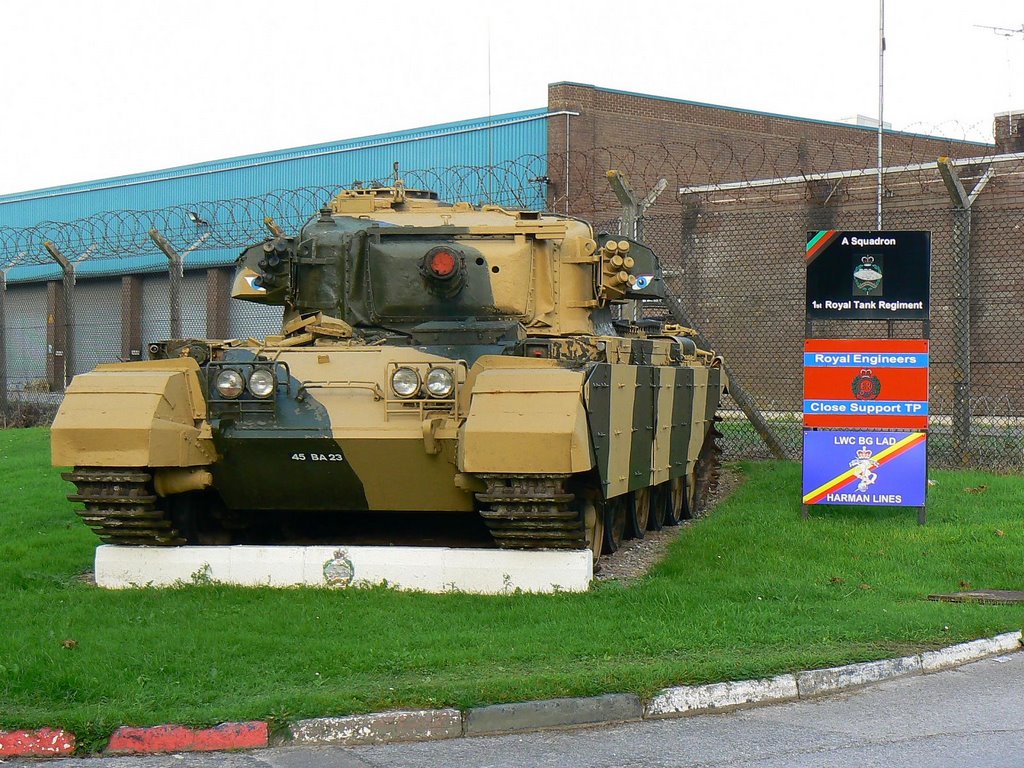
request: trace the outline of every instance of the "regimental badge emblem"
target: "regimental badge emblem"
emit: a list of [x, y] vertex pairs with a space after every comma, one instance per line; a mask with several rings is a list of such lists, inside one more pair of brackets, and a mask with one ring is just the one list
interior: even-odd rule
[[881, 465], [872, 458], [872, 453], [869, 447], [863, 447], [857, 451], [856, 458], [848, 463], [858, 480], [857, 490], [862, 493], [866, 492], [870, 486], [876, 482], [878, 474], [872, 471]]
[[882, 385], [880, 379], [869, 369], [861, 369], [858, 375], [853, 378], [851, 387], [854, 398], [858, 400], [874, 400], [878, 398], [880, 394]]
[[881, 296], [883, 275], [882, 268], [882, 256], [865, 255], [860, 257], [859, 262], [854, 265], [853, 277], [854, 295], [860, 295]]
[[349, 586], [352, 582], [354, 575], [354, 565], [344, 549], [339, 549], [334, 552], [333, 558], [326, 561], [323, 567], [323, 572], [325, 580], [328, 586], [343, 587]]

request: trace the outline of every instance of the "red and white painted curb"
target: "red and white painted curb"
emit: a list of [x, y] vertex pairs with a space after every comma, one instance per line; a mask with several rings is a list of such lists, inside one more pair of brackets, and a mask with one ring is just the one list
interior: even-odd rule
[[[813, 697], [911, 674], [925, 674], [1020, 650], [1023, 636], [1017, 631], [913, 656], [782, 675], [773, 678], [663, 689], [644, 705], [635, 695], [613, 694], [587, 699], [563, 699], [474, 708], [464, 712], [452, 709], [373, 713], [339, 718], [316, 718], [292, 723], [287, 743], [348, 745], [461, 737], [478, 733], [498, 733], [690, 715]], [[269, 726], [265, 721], [226, 723], [202, 730], [176, 725], [118, 728], [109, 741], [106, 754], [144, 754], [262, 748], [269, 746]], [[0, 757], [46, 757], [73, 754], [76, 735], [62, 729], [43, 728], [33, 731], [0, 731]], [[487, 721], [474, 730], [474, 718]]]
[[214, 727], [198, 730], [176, 725], [165, 725], [150, 727], [134, 727], [122, 726], [115, 731], [111, 738], [106, 751], [111, 754], [135, 754], [192, 751], [209, 751], [268, 747], [269, 729], [267, 722], [253, 721], [241, 723], [224, 723]]
[[73, 753], [75, 746], [75, 735], [62, 729], [46, 728], [41, 728], [33, 731], [20, 730], [8, 732], [0, 731], [0, 758], [11, 756], [45, 757], [67, 755]]

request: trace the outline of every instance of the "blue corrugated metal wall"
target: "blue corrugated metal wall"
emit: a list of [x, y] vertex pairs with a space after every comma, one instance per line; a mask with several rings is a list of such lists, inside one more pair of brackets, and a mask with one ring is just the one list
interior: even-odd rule
[[195, 201], [221, 200], [258, 195], [273, 190], [324, 185], [349, 185], [356, 179], [367, 180], [389, 176], [395, 160], [406, 170], [441, 169], [452, 166], [476, 166], [495, 165], [527, 155], [547, 156], [547, 129], [544, 108], [361, 138], [215, 161], [165, 170], [0, 196], [0, 226], [29, 227], [44, 221], [70, 221], [110, 210], [152, 210]]

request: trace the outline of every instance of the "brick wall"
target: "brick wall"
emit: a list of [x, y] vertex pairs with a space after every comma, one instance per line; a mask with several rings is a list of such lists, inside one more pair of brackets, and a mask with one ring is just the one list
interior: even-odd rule
[[[664, 176], [670, 185], [658, 205], [665, 206], [675, 202], [671, 192], [681, 186], [792, 176], [806, 173], [870, 167], [876, 163], [877, 133], [869, 128], [755, 112], [684, 101], [620, 92], [572, 83], [550, 84], [547, 103], [551, 111], [569, 110], [580, 113], [574, 117], [558, 117], [549, 121], [551, 204], [558, 211], [567, 209], [581, 216], [600, 219], [617, 213], [604, 176], [609, 167], [625, 170], [638, 193], [648, 189]], [[991, 154], [992, 145], [888, 131], [884, 136], [885, 165], [932, 161], [943, 155], [956, 158]], [[568, 119], [569, 175], [566, 179], [566, 124]]]

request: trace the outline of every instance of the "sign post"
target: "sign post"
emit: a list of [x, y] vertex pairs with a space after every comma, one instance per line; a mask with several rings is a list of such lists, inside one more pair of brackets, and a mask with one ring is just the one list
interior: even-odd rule
[[[804, 348], [803, 455], [802, 515], [806, 519], [813, 505], [851, 505], [917, 507], [919, 524], [924, 524], [927, 489], [927, 434], [929, 415], [929, 348], [930, 232], [862, 232], [826, 230], [808, 233], [806, 252], [806, 336]], [[813, 320], [864, 321], [922, 320], [925, 339], [829, 339], [813, 337]]]

